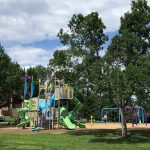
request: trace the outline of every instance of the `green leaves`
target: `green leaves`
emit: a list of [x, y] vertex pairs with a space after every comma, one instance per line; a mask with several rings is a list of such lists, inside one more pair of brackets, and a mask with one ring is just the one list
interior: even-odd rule
[[116, 62], [122, 63], [126, 66], [131, 63], [132, 63], [136, 64], [136, 60], [139, 59], [140, 56], [144, 54], [149, 53], [150, 45], [150, 20], [150, 8], [145, 0], [139, 0], [135, 1], [133, 0], [131, 6], [131, 11], [126, 13], [125, 13], [123, 17], [121, 17], [121, 23], [119, 31], [119, 35], [115, 36], [112, 40], [111, 44], [108, 49], [108, 53], [111, 53], [112, 57], [113, 58], [111, 58], [113, 62], [118, 61]]
[[66, 45], [67, 44], [69, 44], [74, 55], [77, 56], [83, 56], [87, 54], [89, 54], [93, 56], [94, 57], [99, 57], [99, 53], [98, 53], [100, 49], [103, 49], [102, 44], [104, 44], [107, 39], [108, 41], [108, 37], [104, 34], [103, 30], [106, 28], [102, 21], [97, 12], [92, 12], [92, 13], [86, 16], [81, 15], [83, 14], [73, 15], [73, 16], [68, 25], [69, 29], [69, 31], [68, 32], [64, 32], [63, 29], [60, 29], [60, 33], [59, 31], [58, 36], [59, 37], [61, 42]]
[[5, 52], [3, 47], [1, 45], [0, 47], [0, 106], [7, 105], [10, 103], [10, 99], [13, 98], [13, 100], [16, 100], [20, 98], [22, 90], [22, 87], [23, 85], [20, 79], [23, 73], [23, 70], [21, 69], [19, 64], [12, 62], [8, 55]]

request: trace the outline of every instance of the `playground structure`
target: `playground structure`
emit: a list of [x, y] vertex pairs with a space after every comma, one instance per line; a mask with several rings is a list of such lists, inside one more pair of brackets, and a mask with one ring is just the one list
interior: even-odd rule
[[127, 109], [130, 113], [131, 120], [132, 124], [132, 127], [134, 127], [134, 123], [137, 125], [143, 123], [144, 124], [145, 122], [147, 126], [147, 113], [145, 109], [143, 107], [139, 106], [133, 106], [135, 107], [130, 106], [126, 106], [126, 111]]
[[24, 104], [27, 106], [18, 110], [18, 113], [21, 118], [21, 123], [18, 124], [17, 127], [24, 127], [30, 123], [31, 123], [31, 119], [33, 118], [32, 113], [33, 112], [37, 110], [33, 109], [33, 107], [35, 103], [34, 101], [30, 100], [24, 100]]
[[[18, 109], [18, 113], [21, 118], [21, 123], [18, 124], [17, 127], [23, 127], [23, 128], [28, 125], [32, 127], [32, 131], [35, 131], [40, 129], [41, 128], [49, 129], [60, 128], [63, 126], [69, 129], [75, 129], [77, 125], [78, 127], [83, 128], [86, 126], [83, 124], [79, 122], [81, 121], [76, 120], [76, 114], [81, 107], [82, 107], [82, 104], [77, 98], [73, 97], [73, 88], [66, 84], [65, 85], [63, 80], [54, 79], [54, 80], [47, 78], [42, 84], [40, 79], [39, 82], [39, 94], [38, 99], [34, 100], [24, 100], [24, 105], [21, 105], [24, 107], [19, 110]], [[69, 105], [71, 102], [75, 106], [72, 111], [68, 112]], [[33, 91], [32, 89], [34, 89], [33, 83], [32, 81], [31, 89], [32, 94], [31, 94], [33, 97]], [[25, 85], [24, 92], [24, 98], [25, 96], [27, 91]], [[40, 98], [41, 94], [42, 91], [43, 92], [44, 98], [42, 99]]]
[[[139, 106], [126, 106], [126, 111], [130, 113], [130, 118], [132, 125], [133, 128], [135, 123], [137, 125], [142, 123], [144, 124], [145, 122], [147, 127], [147, 113], [145, 109], [143, 107]], [[121, 115], [119, 108], [103, 108], [101, 112], [102, 120], [102, 124], [104, 121], [104, 113], [107, 117], [109, 113], [110, 112], [117, 112], [118, 120], [119, 124], [121, 121], [121, 117], [120, 113]], [[108, 116], [106, 119], [106, 124], [108, 120]]]
[[[102, 120], [102, 124], [104, 121], [104, 116], [103, 118], [104, 114], [107, 116], [108, 116], [108, 114], [108, 113], [113, 112], [117, 112], [118, 117], [118, 121], [120, 124], [121, 118], [119, 108], [103, 108], [101, 112]], [[105, 121], [106, 121], [107, 124], [108, 119], [109, 118], [107, 117]]]

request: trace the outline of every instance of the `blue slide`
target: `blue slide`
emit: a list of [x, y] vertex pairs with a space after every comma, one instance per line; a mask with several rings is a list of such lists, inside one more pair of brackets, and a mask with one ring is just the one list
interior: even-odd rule
[[40, 109], [41, 109], [43, 114], [45, 114], [47, 106], [48, 107], [54, 107], [54, 100], [55, 98], [53, 94], [50, 99], [50, 101], [49, 99], [46, 104], [46, 100], [44, 101], [39, 99], [39, 104], [38, 104]]
[[47, 103], [47, 107], [54, 107], [54, 102], [55, 98], [53, 94], [50, 99]]

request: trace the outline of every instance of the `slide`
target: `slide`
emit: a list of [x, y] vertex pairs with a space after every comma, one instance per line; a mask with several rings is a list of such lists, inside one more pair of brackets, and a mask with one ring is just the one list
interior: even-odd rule
[[70, 117], [71, 122], [75, 124], [75, 125], [80, 127], [81, 128], [85, 128], [86, 127], [85, 124], [84, 124], [77, 120], [74, 120], [75, 117], [74, 117], [76, 113], [76, 111], [77, 113], [79, 109], [82, 108], [83, 104], [79, 101], [81, 100], [79, 100], [75, 97], [73, 97], [72, 100], [73, 104], [74, 102], [75, 107], [72, 112], [71, 110], [68, 114], [69, 119]]
[[54, 107], [54, 104], [55, 98], [53, 94], [50, 99], [47, 103], [47, 107]]
[[21, 119], [22, 117], [22, 122], [17, 125], [17, 127], [24, 127], [30, 122], [30, 118], [24, 114], [28, 111], [28, 108], [23, 108], [19, 110], [18, 109], [18, 113], [19, 115]]
[[25, 121], [21, 122], [21, 123], [16, 126], [18, 127], [25, 127], [27, 125], [29, 125], [27, 124], [31, 121]]
[[69, 129], [75, 129], [76, 125], [75, 127], [75, 124], [73, 124], [67, 115], [67, 110], [63, 107], [61, 107], [60, 110], [60, 123]]
[[50, 99], [51, 100], [46, 101], [48, 102], [46, 103], [47, 102], [39, 99], [39, 104], [38, 105], [43, 114], [45, 114], [47, 106], [48, 107], [54, 107], [54, 103], [55, 99], [54, 100], [54, 95], [52, 95]]
[[64, 119], [63, 117], [61, 118], [63, 122], [63, 125], [67, 127], [69, 129], [75, 129], [75, 124], [73, 124], [70, 120], [68, 116], [67, 115]]
[[81, 128], [85, 128], [86, 126], [86, 125], [77, 120], [70, 119], [72, 123], [76, 124], [75, 125], [80, 127]]

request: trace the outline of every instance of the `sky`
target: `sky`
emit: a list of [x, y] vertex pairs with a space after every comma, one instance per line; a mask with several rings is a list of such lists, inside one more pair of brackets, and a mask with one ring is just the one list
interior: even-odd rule
[[[52, 58], [54, 51], [58, 49], [67, 49], [67, 47], [61, 44], [56, 36], [60, 29], [60, 28], [67, 29], [67, 25], [73, 14], [81, 13], [86, 15], [92, 12], [98, 12], [103, 21], [106, 26], [106, 30], [104, 32], [108, 35], [110, 39], [116, 34], [120, 24], [120, 17], [126, 12], [130, 10], [130, 0], [0, 0], [0, 43], [4, 46], [5, 50], [15, 63], [17, 62], [24, 68], [32, 67], [40, 64], [47, 67], [50, 58]], [[103, 48], [107, 49], [108, 41]], [[104, 55], [105, 51], [102, 51], [101, 55]], [[148, 4], [150, 4], [150, 0], [148, 0]]]

